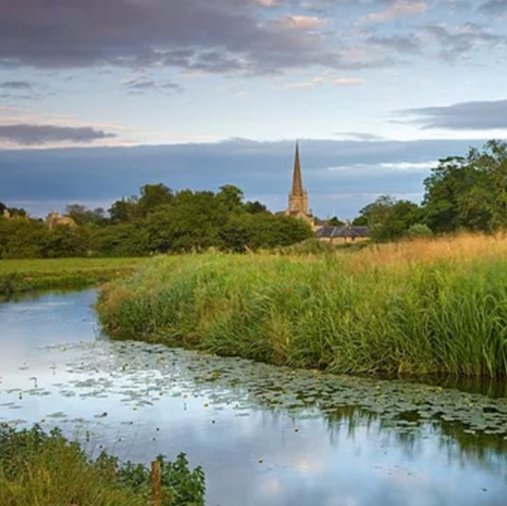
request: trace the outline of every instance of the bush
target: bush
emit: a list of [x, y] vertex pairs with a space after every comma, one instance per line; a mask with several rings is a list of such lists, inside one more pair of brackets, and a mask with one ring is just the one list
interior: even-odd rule
[[[151, 492], [151, 473], [145, 466], [128, 463], [120, 466], [117, 458], [102, 453], [96, 460], [89, 459], [77, 443], [67, 441], [57, 428], [46, 434], [38, 425], [29, 430], [16, 431], [5, 425], [0, 425], [0, 505], [5, 506], [61, 506], [75, 505], [84, 506], [146, 506], [150, 504]], [[204, 474], [200, 467], [190, 472], [185, 454], [180, 454], [173, 463], [167, 461], [162, 457], [158, 457], [162, 465], [163, 506], [203, 506], [205, 491]]]
[[423, 238], [432, 236], [433, 234], [432, 230], [426, 225], [424, 224], [418, 223], [413, 225], [409, 228], [407, 232], [407, 236], [411, 238]]

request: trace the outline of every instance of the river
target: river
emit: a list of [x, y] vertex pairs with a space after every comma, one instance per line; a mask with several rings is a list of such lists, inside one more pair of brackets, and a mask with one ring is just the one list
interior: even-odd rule
[[0, 421], [26, 428], [37, 422], [47, 429], [58, 425], [67, 436], [80, 440], [92, 455], [103, 449], [125, 460], [147, 463], [160, 453], [170, 458], [184, 450], [192, 466], [201, 464], [206, 474], [208, 506], [372, 506], [417, 506], [470, 505], [505, 506], [507, 502], [507, 400], [474, 393], [396, 381], [374, 381], [278, 368], [234, 358], [226, 359], [146, 344], [112, 342], [100, 334], [92, 307], [97, 292], [90, 290], [79, 292], [43, 294], [0, 304]]

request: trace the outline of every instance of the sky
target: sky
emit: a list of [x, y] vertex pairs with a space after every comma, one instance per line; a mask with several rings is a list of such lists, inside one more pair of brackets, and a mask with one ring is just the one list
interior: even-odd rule
[[107, 208], [115, 199], [137, 193], [141, 184], [162, 182], [174, 189], [217, 190], [223, 183], [240, 185], [248, 199], [260, 199], [275, 211], [286, 208], [296, 139], [300, 141], [304, 182], [315, 215], [353, 218], [362, 207], [384, 193], [418, 202], [423, 198], [423, 182], [440, 157], [465, 154], [469, 146], [481, 146], [487, 138], [507, 139], [507, 0], [107, 0], [0, 0], [0, 201], [41, 216], [74, 201]]

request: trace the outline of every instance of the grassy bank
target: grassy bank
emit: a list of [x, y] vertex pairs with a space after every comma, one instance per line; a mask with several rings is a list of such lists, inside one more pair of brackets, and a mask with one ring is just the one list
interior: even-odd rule
[[0, 296], [11, 296], [18, 293], [36, 290], [78, 288], [111, 280], [130, 273], [146, 259], [140, 258], [70, 258], [66, 259], [56, 259], [0, 260]]
[[[103, 454], [96, 460], [89, 459], [76, 443], [69, 443], [57, 430], [48, 435], [38, 428], [17, 432], [5, 426], [0, 426], [0, 505], [6, 506], [150, 506], [152, 496], [150, 470], [140, 465], [125, 464], [121, 466], [116, 459]], [[181, 454], [174, 463], [168, 462], [161, 458], [163, 506], [204, 506], [204, 476], [201, 469], [189, 470], [185, 457]]]
[[209, 254], [153, 259], [134, 275], [107, 285], [102, 292], [98, 305], [99, 316], [106, 331], [115, 339], [136, 339], [196, 348], [224, 355], [236, 355], [277, 364], [352, 373], [426, 374], [435, 373], [497, 377], [507, 374], [507, 239], [500, 237], [463, 236], [436, 240], [421, 240], [368, 248], [358, 252], [303, 256], [299, 255], [244, 255]]

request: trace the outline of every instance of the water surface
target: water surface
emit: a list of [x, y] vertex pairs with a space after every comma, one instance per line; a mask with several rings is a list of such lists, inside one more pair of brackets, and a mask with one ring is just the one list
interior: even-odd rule
[[100, 336], [91, 306], [96, 296], [93, 290], [75, 293], [42, 295], [0, 305], [0, 420], [22, 427], [38, 422], [45, 428], [60, 426], [66, 434], [82, 441], [91, 453], [104, 448], [125, 460], [148, 462], [161, 453], [173, 458], [180, 451], [186, 452], [192, 465], [201, 464], [206, 472], [208, 505], [411, 506], [470, 505], [507, 505], [507, 400], [451, 389], [392, 381], [373, 381], [278, 368], [237, 359], [226, 359], [139, 343], [114, 343]]

